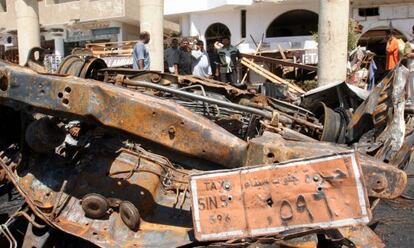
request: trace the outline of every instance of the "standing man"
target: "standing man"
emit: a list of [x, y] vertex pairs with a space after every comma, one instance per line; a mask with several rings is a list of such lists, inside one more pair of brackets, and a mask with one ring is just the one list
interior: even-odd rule
[[212, 72], [208, 55], [204, 48], [204, 44], [203, 41], [199, 40], [196, 45], [196, 50], [193, 50], [191, 53], [193, 57], [193, 75], [196, 76], [204, 78], [211, 78], [212, 74]]
[[216, 78], [215, 75], [217, 65], [218, 57], [217, 51], [215, 49], [214, 45], [210, 44], [207, 48], [208, 58], [209, 56], [209, 62], [213, 73], [215, 74], [211, 77], [214, 78], [215, 80], [219, 80], [219, 78]]
[[171, 73], [175, 73], [178, 69], [179, 50], [178, 47], [178, 40], [174, 38], [171, 43], [171, 46], [164, 51], [164, 60], [166, 63], [168, 67], [168, 71]]
[[191, 75], [192, 73], [192, 59], [193, 59], [190, 51], [189, 42], [186, 38], [181, 41], [178, 59], [178, 71], [176, 71], [176, 74], [185, 75]]
[[394, 35], [393, 30], [387, 30], [386, 35], [387, 33], [387, 43], [386, 50], [387, 54], [386, 63], [386, 71], [390, 71], [394, 69], [398, 63], [399, 61], [399, 45], [397, 39]]
[[218, 50], [218, 65], [216, 69], [216, 76], [219, 77], [220, 75], [220, 81], [234, 85], [237, 85], [237, 60], [240, 59], [240, 53], [238, 49], [230, 44], [230, 38], [225, 36], [222, 40], [223, 47]]
[[150, 34], [147, 32], [142, 32], [139, 34], [139, 38], [133, 49], [133, 69], [144, 70], [149, 70], [150, 68], [150, 58], [148, 50], [145, 45], [149, 43], [150, 39]]

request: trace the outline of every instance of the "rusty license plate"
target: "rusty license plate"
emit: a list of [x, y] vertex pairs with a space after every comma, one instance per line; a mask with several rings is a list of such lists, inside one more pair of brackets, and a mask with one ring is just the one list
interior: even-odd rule
[[195, 236], [198, 241], [222, 240], [277, 234], [289, 230], [300, 228], [308, 228], [325, 229], [353, 225], [359, 223], [368, 223], [371, 217], [367, 195], [360, 166], [355, 153], [351, 152], [316, 158], [305, 159], [276, 164], [262, 166], [248, 167], [231, 170], [211, 172], [194, 175], [190, 178], [192, 197], [192, 209]]

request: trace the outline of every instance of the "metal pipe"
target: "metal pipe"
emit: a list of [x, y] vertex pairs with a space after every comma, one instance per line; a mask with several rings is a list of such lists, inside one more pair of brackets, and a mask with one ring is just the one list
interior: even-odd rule
[[[180, 88], [178, 89], [182, 91], [187, 89], [200, 88], [203, 94], [203, 96], [206, 96], [207, 98], [206, 92], [203, 86], [201, 85], [192, 85], [188, 86]], [[208, 105], [205, 101], [204, 104], [205, 108], [209, 114], [210, 111]]]
[[191, 93], [171, 88], [148, 82], [126, 79], [123, 83], [128, 85], [135, 86], [145, 87], [154, 89], [167, 92], [185, 97], [196, 100], [198, 100], [221, 106], [226, 107], [245, 112], [251, 113], [270, 119], [273, 117], [271, 112], [258, 109], [237, 104], [223, 101], [212, 98], [206, 97]]

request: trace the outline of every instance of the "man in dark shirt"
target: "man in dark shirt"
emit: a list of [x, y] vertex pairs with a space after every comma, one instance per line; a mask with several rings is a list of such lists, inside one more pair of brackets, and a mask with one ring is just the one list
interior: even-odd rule
[[218, 76], [217, 78], [216, 76], [216, 72], [218, 57], [217, 51], [215, 50], [214, 45], [212, 45], [210, 44], [208, 48], [208, 54], [210, 65], [212, 70], [213, 76], [215, 80], [219, 80]]
[[171, 73], [175, 73], [177, 69], [178, 65], [178, 56], [179, 54], [178, 41], [177, 39], [173, 39], [169, 48], [165, 49], [164, 54], [164, 60], [167, 65], [167, 71]]
[[234, 85], [237, 85], [237, 60], [240, 59], [240, 53], [238, 49], [230, 44], [230, 38], [226, 37], [222, 39], [223, 47], [218, 50], [218, 61], [217, 59], [218, 66], [216, 69], [216, 77], [220, 77], [220, 81]]
[[180, 47], [178, 63], [178, 72], [176, 72], [177, 74], [184, 75], [192, 75], [192, 65], [193, 61], [189, 45], [189, 41], [187, 39], [183, 39], [181, 42]]

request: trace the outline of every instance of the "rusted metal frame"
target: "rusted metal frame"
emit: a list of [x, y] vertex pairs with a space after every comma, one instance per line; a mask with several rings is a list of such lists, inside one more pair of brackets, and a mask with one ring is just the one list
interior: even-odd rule
[[17, 175], [15, 175], [7, 165], [1, 160], [0, 161], [0, 166], [6, 173], [9, 179], [13, 184], [19, 192], [25, 199], [25, 201], [36, 215], [38, 216], [49, 225], [50, 225], [64, 231], [63, 229], [59, 228], [59, 226], [53, 224], [53, 222], [49, 220], [43, 212], [38, 209], [38, 208], [31, 199], [28, 195], [20, 185], [17, 180]]
[[396, 75], [393, 84], [392, 97], [391, 95], [392, 103], [392, 111], [393, 109], [392, 117], [389, 118], [387, 125], [385, 129], [379, 136], [376, 141], [384, 144], [384, 146], [379, 150], [375, 156], [377, 159], [390, 161], [393, 160], [398, 151], [400, 150], [404, 142], [406, 127], [404, 118], [405, 100], [405, 87], [408, 80], [408, 76], [409, 72], [407, 68], [401, 65], [396, 71]]
[[[104, 85], [94, 81], [83, 80], [75, 78], [43, 76], [35, 74], [29, 70], [3, 64], [3, 71], [7, 77], [8, 85], [6, 91], [0, 91], [0, 98], [3, 103], [17, 107], [28, 105], [58, 112], [62, 112], [91, 116], [99, 120], [104, 124], [156, 141], [176, 151], [182, 151], [187, 154], [206, 159], [228, 167], [237, 167], [243, 165], [247, 143], [230, 134], [219, 127], [179, 106], [162, 100], [109, 85]], [[176, 122], [180, 123], [183, 119], [187, 122], [195, 125], [185, 129], [185, 136], [177, 141], [168, 142], [171, 134], [177, 136]], [[61, 99], [57, 96], [59, 92], [64, 92], [66, 86], [72, 86], [68, 99], [73, 102], [77, 99], [81, 101], [74, 105], [61, 103]], [[140, 127], [145, 124], [137, 122], [148, 119], [153, 126], [143, 129], [151, 134], [143, 132]], [[153, 111], [159, 110], [166, 119], [152, 117]], [[89, 103], [90, 97], [94, 97], [95, 105]], [[146, 116], [139, 112], [151, 110]], [[206, 130], [209, 136], [206, 140], [203, 135]], [[42, 89], [48, 89], [49, 94], [42, 93]], [[101, 113], [109, 113], [104, 118]], [[161, 127], [162, 122], [168, 122]], [[131, 118], [134, 114], [138, 118]], [[304, 152], [301, 156], [308, 156]], [[124, 112], [128, 115], [119, 115]], [[158, 130], [162, 130], [161, 135]], [[140, 101], [139, 105], [136, 101]]]
[[24, 238], [23, 245], [22, 243], [22, 248], [45, 247], [44, 246], [50, 236], [50, 231], [46, 231], [43, 235], [37, 236], [33, 231], [33, 223], [29, 222]]
[[[272, 112], [276, 112], [282, 116], [287, 118], [293, 123], [295, 123], [301, 125], [307, 126], [310, 128], [318, 130], [323, 130], [323, 126], [307, 121], [303, 115], [293, 115], [277, 110], [273, 110], [272, 107], [264, 107], [260, 105], [250, 101], [242, 101], [241, 103], [244, 105], [261, 109], [267, 109], [270, 111], [272, 108]], [[282, 123], [284, 122], [282, 121], [281, 121]]]
[[381, 98], [381, 94], [385, 92], [389, 88], [391, 84], [395, 74], [395, 70], [389, 73], [373, 90], [370, 94], [368, 98], [358, 107], [352, 116], [347, 126], [347, 130], [346, 135], [347, 141], [351, 141], [358, 140], [363, 134], [366, 130], [366, 127], [369, 125], [368, 122], [374, 122], [371, 124], [375, 124], [375, 120], [374, 115], [376, 109]]
[[[204, 97], [207, 97], [205, 89], [204, 89], [203, 85], [189, 85], [191, 86], [187, 86], [180, 88], [181, 91], [189, 89], [198, 88], [200, 88], [202, 92]], [[211, 113], [210, 112], [208, 104], [209, 103], [203, 102], [204, 107], [205, 105], [205, 110], [207, 110], [207, 113]], [[206, 111], [203, 112], [206, 113]]]
[[317, 71], [317, 67], [308, 65], [295, 63], [278, 59], [267, 57], [255, 55], [246, 54], [242, 54], [242, 57], [245, 57], [249, 59], [253, 59], [257, 61], [261, 61], [273, 64], [285, 66], [294, 67], [304, 69], [310, 71]]
[[273, 114], [271, 112], [258, 109], [228, 102], [223, 101], [187, 92], [163, 86], [156, 84], [140, 81], [126, 79], [124, 82], [125, 84], [135, 86], [151, 88], [167, 92], [185, 97], [192, 99], [219, 105], [225, 107], [232, 108], [236, 110], [252, 113], [266, 118], [271, 119]]
[[[135, 236], [135, 232], [127, 231], [129, 238], [117, 238], [107, 233], [114, 234], [113, 227], [118, 225], [110, 221], [95, 220], [89, 219], [84, 219], [84, 214], [80, 208], [79, 201], [84, 193], [77, 187], [70, 190], [65, 193], [70, 195], [70, 202], [63, 207], [58, 218], [54, 219], [50, 213], [45, 213], [45, 217], [57, 225], [62, 227], [64, 231], [92, 242], [101, 247], [125, 247], [132, 243], [136, 244], [150, 241], [151, 233], [159, 234], [170, 233], [178, 234], [182, 233], [185, 237], [177, 238], [177, 243], [174, 243], [174, 246], [183, 245], [189, 242], [187, 234], [190, 230], [190, 226], [180, 224], [176, 225], [173, 222], [163, 223], [163, 217], [156, 214], [147, 222], [147, 226], [139, 231], [141, 235]], [[36, 169], [42, 166], [34, 163], [30, 169], [30, 173], [23, 177], [16, 178], [16, 180], [22, 188], [26, 192], [26, 196], [31, 198], [34, 203], [38, 204], [39, 198], [35, 199], [32, 189], [35, 189], [41, 196], [51, 191], [39, 186], [48, 180], [52, 178], [56, 180], [56, 174], [47, 172], [48, 177], [41, 179], [34, 177], [32, 173], [36, 174]], [[158, 199], [157, 204], [168, 208], [172, 208], [167, 196], [164, 194], [159, 195], [154, 191], [144, 186], [150, 184], [157, 184], [154, 179], [144, 172], [139, 175], [134, 175], [133, 181], [125, 182], [125, 184], [134, 184], [149, 190], [147, 196], [152, 195], [152, 197]], [[78, 182], [79, 177], [89, 181], [88, 178], [92, 178], [90, 182], [97, 180], [105, 181], [106, 169], [99, 166], [100, 162], [94, 165], [95, 169], [71, 179], [73, 181], [70, 184]], [[146, 205], [142, 207], [150, 210], [151, 208], [143, 200], [148, 198], [143, 196], [137, 191], [136, 195], [126, 191], [127, 198], [120, 197], [120, 199], [129, 200], [138, 198], [141, 203]], [[108, 190], [117, 190], [117, 186], [107, 187], [105, 183], [97, 183], [94, 188], [92, 185], [88, 190], [90, 192], [95, 192], [108, 187]], [[112, 164], [110, 172], [114, 172], [122, 170], [126, 168], [122, 158], [118, 160], [117, 165]], [[191, 222], [191, 218], [185, 216], [181, 218], [173, 218], [181, 223], [185, 220], [189, 225]], [[53, 197], [49, 200], [52, 204], [59, 195], [55, 193], [60, 189], [55, 188], [52, 193]], [[72, 169], [68, 168], [67, 173], [59, 173], [64, 177], [57, 180], [63, 179], [72, 174]], [[113, 182], [120, 180], [123, 182], [125, 177], [122, 175], [112, 177]], [[39, 206], [39, 210], [45, 212], [44, 209], [52, 209], [50, 204], [49, 207]], [[125, 232], [125, 227], [118, 227], [116, 233]], [[93, 166], [88, 163], [95, 163], [92, 161], [80, 165], [79, 168], [85, 168], [85, 165]], [[135, 163], [129, 160], [128, 164], [134, 169]], [[186, 202], [184, 210], [189, 212], [189, 205]], [[148, 164], [145, 166], [149, 166], [151, 171], [156, 168], [152, 165]], [[46, 163], [42, 167], [48, 168], [51, 163]], [[102, 175], [97, 178], [94, 180], [95, 173]], [[120, 218], [116, 210], [115, 213], [110, 213], [116, 215], [115, 218]], [[163, 247], [168, 247], [172, 244], [165, 243]], [[78, 218], [70, 219], [75, 215], [82, 218]], [[159, 229], [152, 224], [160, 225]], [[94, 238], [99, 235], [99, 240]], [[96, 156], [100, 155], [96, 153], [92, 153]], [[179, 214], [178, 209], [174, 212]], [[165, 234], [167, 238], [172, 237]], [[117, 195], [120, 193], [118, 188]], [[33, 177], [33, 181], [29, 180]], [[162, 210], [158, 210], [158, 214]], [[97, 232], [96, 236], [93, 232]], [[155, 174], [161, 174], [159, 172]]]
[[392, 161], [391, 160], [391, 164], [401, 169], [406, 169], [409, 163], [408, 163], [413, 152], [414, 144], [414, 132], [413, 132], [408, 135], [407, 135], [401, 148], [394, 157]]
[[370, 247], [381, 248], [385, 247], [385, 245], [382, 241], [380, 237], [378, 237], [376, 233], [367, 226], [365, 225], [355, 225], [357, 226], [353, 226], [340, 228], [338, 230], [343, 237], [344, 238], [352, 242], [354, 246], [352, 247]]
[[[262, 164], [269, 164], [287, 161], [293, 159], [319, 156], [349, 151], [346, 147], [323, 142], [300, 142], [283, 139], [280, 135], [266, 131], [261, 137], [250, 139], [248, 153], [246, 157], [246, 166]], [[359, 160], [366, 183], [367, 190], [370, 197], [376, 197], [386, 199], [392, 199], [396, 198], [402, 194], [407, 184], [407, 176], [405, 172], [367, 155], [360, 154]]]
[[[36, 205], [30, 197], [28, 193], [22, 188], [18, 182], [17, 177], [10, 169], [7, 165], [5, 165], [0, 159], [0, 167], [2, 167], [6, 172], [10, 181], [11, 181], [19, 193], [24, 197], [25, 201], [33, 212], [47, 224], [52, 227], [57, 229], [63, 232], [68, 232], [64, 228], [58, 225], [47, 217], [46, 213], [42, 212]], [[91, 241], [86, 239], [81, 236], [77, 236], [87, 241]]]
[[37, 74], [28, 69], [10, 65], [6, 63], [0, 63], [1, 81], [6, 83], [6, 90], [0, 90], [0, 102], [13, 108], [18, 109], [30, 106], [46, 113], [58, 113], [84, 119], [85, 117], [98, 121], [104, 125], [122, 130], [162, 145], [174, 151], [200, 158], [219, 164], [229, 168], [238, 167], [242, 164], [247, 147], [247, 143], [206, 119], [173, 102], [115, 86], [91, 80], [87, 80], [71, 77], [62, 77]]
[[229, 98], [234, 97], [244, 96], [247, 97], [252, 97], [256, 95], [246, 90], [243, 90], [222, 82], [211, 79], [205, 78], [200, 78], [196, 76], [192, 76], [188, 75], [184, 76], [180, 75], [176, 76], [179, 84], [186, 85], [200, 84], [207, 87], [208, 88], [218, 90], [222, 90], [224, 94], [225, 92]]

